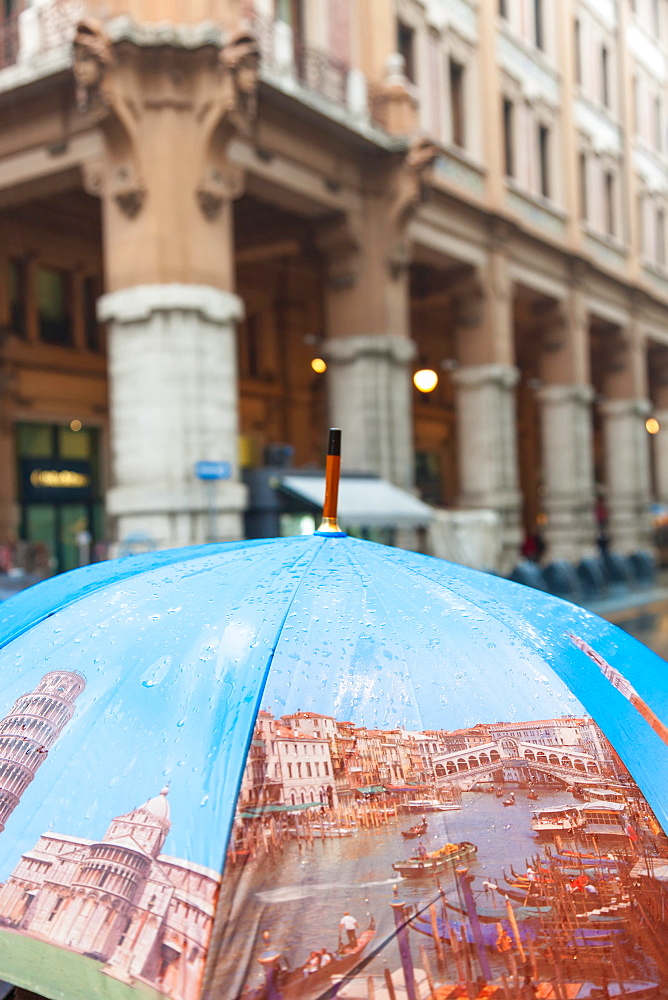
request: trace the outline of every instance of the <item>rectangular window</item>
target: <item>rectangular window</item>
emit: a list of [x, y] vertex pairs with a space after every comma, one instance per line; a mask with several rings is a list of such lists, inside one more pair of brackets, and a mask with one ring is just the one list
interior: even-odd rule
[[534, 0], [534, 42], [537, 48], [543, 51], [544, 47], [544, 34], [543, 11], [543, 0]]
[[653, 108], [654, 130], [654, 144], [656, 149], [660, 151], [662, 148], [662, 110], [660, 97], [654, 97]]
[[82, 288], [86, 346], [91, 351], [98, 352], [102, 350], [102, 343], [101, 328], [97, 318], [97, 302], [102, 293], [102, 287], [100, 279], [96, 276], [88, 276], [83, 279]]
[[69, 276], [66, 272], [52, 268], [39, 266], [36, 275], [36, 294], [39, 330], [40, 338], [46, 343], [62, 346], [72, 345], [72, 330], [70, 318], [70, 285]]
[[10, 325], [13, 333], [20, 337], [25, 337], [26, 331], [25, 321], [27, 288], [25, 261], [19, 258], [10, 258], [9, 263], [8, 282], [9, 299]]
[[539, 176], [540, 194], [546, 198], [550, 197], [549, 145], [549, 129], [545, 126], [540, 124], [538, 130]]
[[508, 0], [499, 0], [498, 7], [498, 13], [501, 18], [506, 19], [508, 18]]
[[415, 34], [413, 29], [400, 20], [397, 20], [397, 51], [404, 57], [404, 71], [406, 76], [411, 82], [415, 82], [415, 57], [414, 53], [415, 45]]
[[587, 174], [587, 158], [585, 153], [580, 153], [579, 158], [579, 174], [580, 196], [580, 218], [585, 222], [588, 217], [588, 197]]
[[575, 72], [575, 79], [577, 84], [582, 84], [582, 50], [581, 27], [580, 21], [576, 19], [574, 23], [574, 50]]
[[637, 231], [638, 249], [640, 254], [644, 254], [646, 250], [645, 223], [644, 215], [645, 205], [645, 199], [643, 194], [639, 194], [637, 197], [636, 207], [637, 215]]
[[610, 107], [609, 65], [609, 54], [606, 46], [602, 46], [601, 51], [601, 99], [603, 104], [606, 108]]
[[449, 65], [450, 109], [451, 117], [452, 141], [454, 145], [463, 148], [465, 144], [465, 137], [464, 124], [465, 120], [464, 107], [464, 66], [450, 58]]
[[505, 175], [510, 178], [515, 176], [513, 129], [514, 123], [514, 110], [512, 101], [504, 97], [502, 111], [503, 133], [504, 167]]
[[665, 228], [665, 214], [663, 209], [658, 209], [656, 213], [656, 261], [659, 266], [665, 267], [666, 263]]
[[608, 171], [604, 176], [604, 191], [605, 213], [605, 229], [608, 234], [612, 236], [615, 232], [614, 177], [612, 173]]

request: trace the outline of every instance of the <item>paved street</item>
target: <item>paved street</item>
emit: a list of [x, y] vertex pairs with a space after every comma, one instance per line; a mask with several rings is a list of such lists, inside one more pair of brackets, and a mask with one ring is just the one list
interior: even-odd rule
[[592, 611], [613, 622], [638, 639], [668, 661], [668, 578], [664, 572], [656, 587], [624, 597], [612, 598], [590, 605]]

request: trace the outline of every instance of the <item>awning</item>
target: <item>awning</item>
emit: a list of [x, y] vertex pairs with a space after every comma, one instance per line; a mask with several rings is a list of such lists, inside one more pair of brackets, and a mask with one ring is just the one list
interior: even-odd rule
[[384, 786], [380, 785], [373, 785], [369, 786], [359, 787], [355, 789], [356, 792], [367, 795], [368, 794], [379, 794], [384, 792], [385, 790]]
[[[338, 521], [343, 529], [361, 527], [416, 528], [423, 527], [430, 523], [434, 516], [432, 508], [406, 491], [380, 478], [361, 476], [343, 476], [340, 481], [339, 492]], [[303, 499], [312, 507], [318, 510], [322, 510], [325, 488], [324, 476], [303, 476], [290, 474], [280, 477], [280, 487], [283, 491]]]

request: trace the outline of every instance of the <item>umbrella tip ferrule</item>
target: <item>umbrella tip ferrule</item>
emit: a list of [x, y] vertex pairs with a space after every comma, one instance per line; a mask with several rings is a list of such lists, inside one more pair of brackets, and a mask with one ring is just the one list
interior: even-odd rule
[[338, 493], [340, 477], [341, 449], [341, 430], [337, 428], [330, 428], [329, 435], [326, 469], [325, 496], [323, 506], [323, 517], [316, 534], [340, 536], [344, 534], [339, 527], [337, 518], [338, 504]]
[[337, 518], [323, 517], [323, 518], [318, 528], [315, 532], [316, 535], [327, 535], [344, 536], [346, 533], [342, 531], [336, 519]]

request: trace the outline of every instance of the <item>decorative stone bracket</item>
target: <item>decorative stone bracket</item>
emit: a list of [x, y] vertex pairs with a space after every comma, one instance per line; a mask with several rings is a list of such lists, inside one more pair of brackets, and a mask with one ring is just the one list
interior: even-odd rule
[[[411, 250], [407, 235], [408, 224], [417, 207], [426, 197], [428, 173], [438, 155], [438, 150], [425, 139], [417, 139], [401, 160], [388, 167], [386, 177], [377, 196], [369, 195], [366, 205], [366, 212], [338, 216], [321, 227], [318, 237], [318, 244], [328, 260], [330, 288], [341, 290], [355, 286], [361, 271], [361, 255], [368, 250], [369, 233], [372, 227], [378, 246], [385, 247], [385, 263], [391, 279], [398, 279], [407, 269], [411, 260]], [[373, 227], [368, 226], [371, 218], [375, 221]]]
[[[259, 50], [254, 38], [247, 33], [238, 33], [224, 44], [219, 31], [162, 25], [139, 26], [120, 17], [105, 26], [90, 18], [78, 23], [73, 40], [73, 68], [77, 107], [81, 113], [98, 113], [110, 155], [104, 177], [97, 184], [129, 220], [138, 217], [160, 170], [151, 141], [159, 130], [172, 130], [163, 146], [171, 146], [174, 158], [182, 163], [182, 176], [192, 175], [193, 198], [206, 220], [216, 219], [225, 201], [238, 197], [243, 187], [243, 174], [226, 160], [226, 148], [233, 133], [250, 134], [256, 118]], [[176, 112], [188, 130], [181, 136]]]

